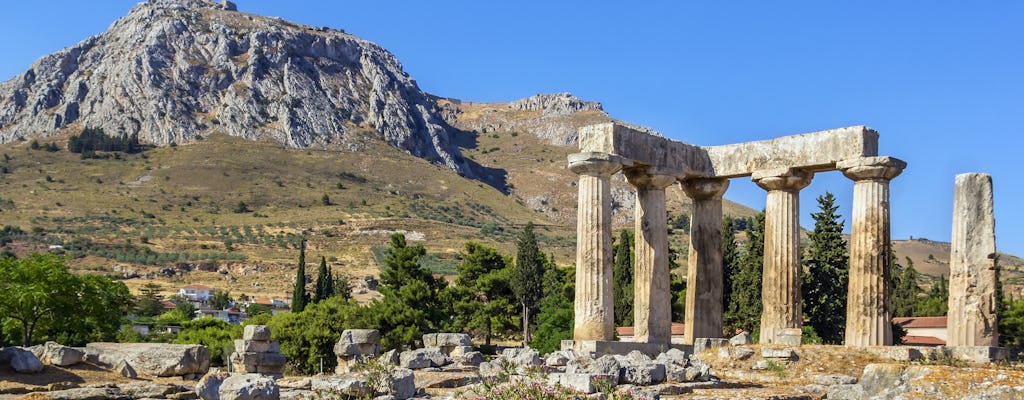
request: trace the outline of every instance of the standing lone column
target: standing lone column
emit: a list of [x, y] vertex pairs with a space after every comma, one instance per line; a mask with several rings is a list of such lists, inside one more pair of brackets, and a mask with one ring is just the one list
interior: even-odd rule
[[574, 332], [574, 340], [613, 340], [614, 334], [612, 280], [611, 207], [610, 176], [622, 168], [621, 162], [615, 156], [601, 153], [578, 153], [569, 156], [569, 168], [579, 175], [576, 275], [574, 309], [575, 313]]
[[799, 246], [799, 191], [808, 185], [814, 174], [803, 170], [789, 168], [779, 170], [759, 171], [754, 173], [752, 178], [759, 187], [768, 191], [765, 215], [764, 259], [762, 289], [762, 299], [763, 307], [760, 332], [760, 344], [775, 343], [777, 334], [788, 328], [800, 329], [802, 325], [801, 282], [801, 266]]
[[625, 170], [627, 179], [636, 189], [634, 288], [634, 341], [644, 343], [670, 344], [671, 340], [671, 301], [669, 261], [665, 188], [677, 181], [673, 175], [652, 174], [642, 169]]
[[906, 166], [906, 162], [890, 157], [870, 157], [840, 162], [836, 165], [846, 176], [855, 181], [852, 213], [853, 223], [850, 244], [850, 264], [846, 312], [845, 345], [850, 347], [867, 346], [887, 346], [893, 344], [890, 308], [890, 282], [891, 252], [889, 182], [901, 173]]
[[948, 346], [998, 346], [998, 323], [996, 311], [996, 295], [995, 290], [997, 279], [995, 260], [997, 254], [995, 244], [992, 178], [989, 174], [969, 173], [956, 176], [950, 270], [948, 316]]
[[693, 344], [695, 338], [714, 338], [721, 337], [723, 333], [723, 288], [722, 221], [722, 197], [729, 185], [728, 179], [702, 178], [682, 181], [683, 190], [692, 201], [689, 255], [685, 313], [685, 344]]

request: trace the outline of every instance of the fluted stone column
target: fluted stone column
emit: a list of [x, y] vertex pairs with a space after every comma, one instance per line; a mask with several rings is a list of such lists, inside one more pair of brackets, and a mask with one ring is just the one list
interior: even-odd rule
[[682, 188], [692, 202], [689, 255], [685, 313], [685, 330], [684, 343], [693, 344], [695, 338], [714, 338], [721, 337], [723, 333], [723, 277], [722, 232], [722, 197], [729, 185], [728, 179], [712, 178], [702, 178], [683, 181]]
[[901, 173], [906, 166], [906, 162], [890, 157], [869, 157], [837, 163], [837, 168], [855, 182], [854, 189], [852, 219], [853, 223], [850, 244], [849, 278], [847, 299], [845, 341], [845, 346], [885, 346], [893, 344], [891, 324], [889, 279], [891, 263], [889, 181]]
[[569, 168], [579, 175], [578, 190], [577, 251], [576, 266], [574, 340], [613, 340], [614, 330], [612, 282], [612, 232], [610, 182], [610, 176], [622, 168], [621, 162], [611, 155], [599, 153], [580, 153], [569, 156]]
[[776, 335], [789, 328], [801, 329], [802, 325], [801, 292], [801, 279], [799, 212], [799, 191], [808, 185], [814, 174], [797, 168], [754, 172], [752, 178], [758, 186], [768, 191], [765, 215], [764, 260], [762, 284], [762, 301], [763, 307], [760, 332], [760, 344], [776, 343]]
[[634, 291], [634, 341], [644, 343], [670, 344], [671, 340], [671, 301], [667, 223], [665, 188], [677, 181], [673, 175], [653, 174], [641, 169], [625, 170], [626, 178], [636, 189]]
[[998, 320], [996, 312], [996, 248], [995, 244], [992, 178], [989, 174], [970, 173], [956, 176], [955, 185], [953, 225], [951, 248], [948, 314], [948, 346], [998, 346]]

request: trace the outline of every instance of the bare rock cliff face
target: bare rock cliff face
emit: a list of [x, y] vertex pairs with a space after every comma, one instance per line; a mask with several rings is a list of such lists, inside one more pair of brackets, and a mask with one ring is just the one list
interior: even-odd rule
[[138, 134], [142, 141], [158, 145], [187, 142], [210, 129], [249, 139], [267, 138], [294, 147], [347, 143], [359, 131], [374, 130], [383, 140], [414, 155], [440, 163], [464, 175], [473, 175], [449, 136], [450, 126], [441, 118], [435, 101], [419, 89], [392, 54], [372, 43], [340, 31], [298, 25], [282, 20], [237, 12], [204, 0], [151, 0], [137, 6], [105, 32], [38, 60], [23, 74], [0, 84], [0, 144], [24, 137], [46, 137], [65, 127], [102, 127], [109, 135]]

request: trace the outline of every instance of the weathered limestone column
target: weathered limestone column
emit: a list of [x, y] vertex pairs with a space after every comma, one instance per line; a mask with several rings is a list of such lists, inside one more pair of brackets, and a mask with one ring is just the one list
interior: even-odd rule
[[717, 178], [702, 178], [682, 181], [682, 189], [692, 201], [690, 240], [686, 301], [684, 343], [693, 344], [695, 338], [714, 338], [721, 337], [723, 333], [723, 260], [721, 243], [722, 211], [722, 197], [729, 185], [729, 180]]
[[845, 345], [850, 347], [869, 346], [887, 346], [893, 344], [891, 324], [889, 279], [891, 260], [889, 181], [901, 173], [906, 166], [906, 162], [890, 157], [870, 157], [837, 163], [837, 168], [855, 182], [854, 189], [850, 249], [849, 278], [846, 313]]
[[762, 284], [762, 298], [763, 310], [761, 319], [760, 344], [776, 343], [776, 335], [789, 328], [800, 329], [802, 325], [800, 244], [799, 211], [799, 191], [808, 185], [813, 177], [813, 173], [798, 169], [789, 168], [780, 170], [758, 171], [751, 177], [758, 186], [768, 191], [765, 215], [764, 260]]
[[630, 169], [625, 171], [627, 179], [636, 189], [634, 291], [634, 341], [644, 343], [670, 344], [671, 340], [671, 301], [669, 261], [665, 188], [676, 181], [675, 176], [660, 174], [652, 174], [642, 169]]
[[614, 334], [612, 279], [612, 233], [610, 176], [622, 168], [621, 161], [615, 156], [602, 153], [581, 153], [569, 155], [569, 168], [579, 175], [578, 186], [579, 190], [578, 205], [576, 279], [574, 309], [575, 313], [574, 340], [613, 340]]
[[989, 174], [969, 173], [956, 176], [955, 185], [953, 225], [951, 249], [948, 314], [948, 346], [998, 346], [998, 322], [996, 312], [996, 298], [995, 287], [997, 278], [995, 260], [996, 255], [992, 179]]

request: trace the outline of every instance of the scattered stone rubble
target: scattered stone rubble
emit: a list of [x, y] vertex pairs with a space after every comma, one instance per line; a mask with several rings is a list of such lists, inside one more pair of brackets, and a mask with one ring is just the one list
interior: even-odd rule
[[234, 341], [235, 352], [231, 354], [229, 358], [234, 372], [252, 374], [263, 374], [278, 377], [283, 376], [286, 359], [280, 352], [280, 346], [278, 341], [272, 341], [269, 327], [262, 325], [250, 325], [244, 327], [243, 339], [238, 339]]

